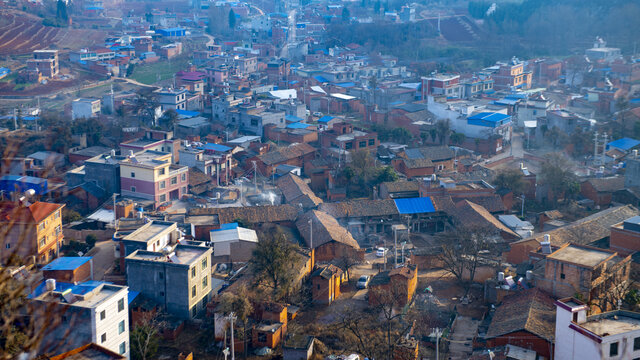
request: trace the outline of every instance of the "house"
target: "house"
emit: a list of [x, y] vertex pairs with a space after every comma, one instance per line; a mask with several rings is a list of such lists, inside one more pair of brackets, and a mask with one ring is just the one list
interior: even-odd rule
[[199, 217], [206, 218], [202, 223], [208, 226], [217, 226], [218, 229], [222, 224], [233, 223], [239, 221], [250, 224], [272, 223], [287, 226], [292, 225], [296, 219], [300, 210], [298, 206], [285, 205], [271, 205], [261, 206], [239, 207], [207, 208], [194, 208], [189, 210], [189, 221], [195, 221]]
[[566, 244], [547, 255], [545, 259], [543, 277], [536, 277], [536, 286], [555, 297], [566, 297], [578, 294], [589, 302], [591, 311], [595, 313], [611, 310], [613, 304], [606, 301], [607, 293], [629, 281], [631, 261], [631, 256], [623, 257], [612, 251], [584, 245], [574, 244]]
[[47, 279], [39, 284], [28, 296], [28, 300], [37, 307], [35, 319], [37, 329], [51, 325], [45, 323], [51, 318], [40, 312], [65, 313], [60, 318], [60, 323], [51, 331], [46, 331], [42, 340], [40, 352], [47, 355], [53, 352], [59, 353], [73, 350], [90, 343], [97, 344], [128, 359], [130, 358], [128, 298], [128, 287], [96, 281], [89, 281], [81, 283], [71, 283], [59, 282], [53, 279]]
[[640, 357], [640, 313], [621, 310], [607, 312], [595, 315], [587, 316], [588, 306], [581, 301], [574, 298], [563, 298], [555, 302], [556, 307], [555, 332], [555, 354], [554, 358], [572, 360], [621, 359], [635, 359]]
[[295, 144], [286, 147], [282, 147], [258, 156], [254, 158], [259, 172], [265, 176], [272, 176], [279, 165], [290, 165], [304, 168], [306, 164], [315, 158], [316, 154], [316, 149], [310, 145], [305, 143]]
[[611, 204], [613, 193], [614, 193], [625, 188], [624, 184], [625, 178], [621, 176], [615, 176], [617, 177], [597, 178], [590, 179], [580, 183], [580, 192], [582, 196], [593, 201], [596, 206], [607, 207]]
[[107, 147], [101, 146], [93, 146], [74, 151], [69, 153], [69, 162], [72, 164], [83, 164], [85, 161], [95, 157], [110, 153], [111, 149]]
[[189, 95], [188, 89], [182, 88], [178, 89], [170, 88], [162, 88], [155, 91], [154, 93], [157, 99], [158, 104], [160, 105], [163, 112], [169, 109], [178, 110], [187, 110], [187, 102]]
[[65, 160], [64, 155], [56, 152], [50, 151], [39, 151], [26, 156], [30, 159], [33, 159], [33, 166], [38, 167], [49, 173], [53, 172], [65, 166]]
[[126, 265], [127, 283], [132, 290], [138, 292], [159, 304], [166, 312], [183, 319], [192, 319], [203, 313], [209, 300], [212, 289], [211, 273], [212, 275], [211, 265], [212, 248], [204, 246], [186, 245], [179, 244], [169, 252], [138, 250], [126, 257]]
[[615, 251], [624, 256], [640, 251], [640, 216], [635, 216], [616, 224], [611, 227], [610, 246], [610, 250]]
[[308, 184], [299, 177], [293, 174], [289, 173], [283, 176], [282, 176], [276, 181], [276, 185], [283, 195], [286, 203], [293, 205], [299, 204], [305, 210], [315, 208], [322, 203], [322, 200], [316, 196], [314, 192], [309, 188]]
[[144, 136], [138, 139], [126, 141], [120, 144], [121, 153], [123, 156], [130, 155], [131, 152], [136, 153], [147, 150], [151, 150], [159, 152], [170, 153], [172, 156], [171, 161], [175, 163], [179, 162], [179, 150], [181, 146], [179, 139], [174, 139], [173, 133], [169, 131], [151, 130], [146, 130]]
[[284, 342], [282, 347], [283, 351], [283, 360], [309, 360], [313, 354], [315, 337], [308, 335], [288, 334]]
[[104, 360], [125, 360], [128, 358], [122, 354], [115, 352], [94, 343], [90, 343], [68, 351], [58, 355], [47, 358], [50, 360], [80, 359], [95, 360], [99, 359]]
[[35, 257], [35, 262], [39, 264], [46, 264], [59, 256], [59, 252], [63, 242], [62, 221], [61, 215], [64, 204], [48, 203], [39, 201], [29, 205], [3, 200], [0, 204], [0, 230], [3, 250], [0, 254], [1, 261], [4, 265], [13, 257], [17, 256], [18, 258], [28, 262], [31, 257]]
[[100, 114], [101, 108], [101, 99], [85, 98], [79, 98], [72, 101], [72, 120], [83, 119], [87, 119], [95, 117]]
[[343, 227], [338, 222], [335, 218], [325, 212], [316, 210], [311, 210], [299, 217], [295, 224], [298, 230], [304, 239], [306, 246], [314, 250], [316, 263], [327, 262], [346, 257], [358, 260], [363, 260], [364, 254], [357, 242], [349, 232]]
[[369, 284], [369, 297], [368, 301], [370, 306], [376, 306], [382, 301], [387, 301], [387, 297], [392, 297], [395, 304], [401, 307], [411, 302], [415, 293], [417, 285], [417, 276], [418, 272], [416, 264], [400, 267], [391, 270], [383, 271], [373, 276]]
[[352, 124], [345, 122], [333, 124], [331, 129], [319, 133], [319, 141], [324, 154], [336, 157], [343, 156], [346, 151], [365, 150], [371, 151], [372, 153], [376, 151], [379, 144], [376, 133], [363, 131], [354, 129]]
[[42, 276], [46, 279], [54, 279], [57, 281], [69, 283], [79, 283], [91, 280], [93, 280], [93, 261], [92, 257], [59, 257], [43, 267], [42, 270]]
[[174, 126], [174, 132], [177, 138], [187, 138], [190, 136], [200, 136], [208, 133], [211, 127], [211, 124], [206, 118], [199, 116], [187, 119], [178, 121]]
[[151, 252], [160, 251], [170, 245], [177, 243], [182, 237], [176, 223], [156, 220], [152, 220], [137, 228], [133, 231], [129, 233], [121, 232], [114, 234], [114, 241], [119, 239], [118, 250], [118, 256], [120, 263], [120, 268], [123, 272], [125, 268], [125, 258], [138, 250], [153, 251]]
[[608, 238], [611, 232], [610, 227], [629, 218], [640, 214], [637, 208], [629, 205], [610, 208], [558, 228], [532, 237], [514, 242], [509, 244], [510, 248], [506, 258], [507, 262], [514, 264], [519, 264], [527, 261], [529, 252], [540, 248], [540, 244], [545, 241], [545, 235], [549, 235], [549, 240], [552, 246], [560, 247], [565, 244], [570, 243], [588, 245], [600, 240]]
[[379, 191], [379, 195], [381, 199], [413, 198], [415, 197], [419, 197], [419, 182], [415, 181], [408, 181], [401, 180], [393, 182], [384, 182], [380, 184]]
[[288, 311], [286, 305], [273, 302], [264, 302], [259, 304], [254, 311], [254, 317], [260, 321], [252, 330], [252, 346], [257, 348], [266, 347], [273, 349], [277, 347], [284, 339], [287, 330], [288, 318]]
[[47, 78], [52, 78], [56, 76], [59, 72], [59, 67], [58, 50], [34, 50], [33, 53], [33, 59], [27, 60], [27, 68], [29, 72], [33, 72], [37, 73], [36, 77], [41, 76]]
[[498, 71], [492, 75], [495, 82], [494, 86], [496, 90], [507, 90], [507, 91], [519, 89], [530, 89], [532, 82], [532, 71], [525, 71], [525, 63], [514, 57], [507, 63], [498, 63]]
[[240, 227], [237, 223], [224, 224], [218, 229], [210, 231], [210, 240], [213, 245], [214, 263], [225, 263], [246, 262], [251, 259], [253, 250], [257, 247], [258, 242], [258, 238], [255, 230]]
[[341, 292], [340, 289], [341, 285], [346, 279], [346, 274], [338, 267], [332, 264], [329, 264], [318, 267], [311, 275], [311, 289], [313, 302], [320, 304], [330, 304], [339, 297]]
[[520, 239], [520, 236], [497, 219], [485, 208], [469, 200], [462, 200], [456, 204], [456, 211], [452, 214], [458, 224], [466, 226], [475, 226], [483, 228], [490, 229], [500, 236], [504, 240], [508, 242]]
[[187, 193], [188, 179], [188, 166], [175, 165], [171, 163], [171, 154], [150, 150], [144, 151], [128, 156], [120, 162], [120, 172], [121, 194], [125, 196], [140, 198], [152, 201], [154, 209], [174, 200], [179, 200]]
[[434, 147], [426, 147], [414, 149], [408, 149], [398, 153], [396, 159], [392, 159], [392, 164], [395, 169], [409, 178], [420, 177], [426, 177], [438, 172], [454, 170], [454, 162], [455, 152], [448, 147], [444, 146], [438, 146]]
[[425, 99], [429, 96], [442, 96], [448, 98], [461, 98], [462, 88], [460, 84], [460, 75], [446, 74], [436, 74], [421, 78], [422, 84], [421, 88], [422, 92], [422, 99]]
[[489, 348], [508, 345], [513, 345], [523, 348], [532, 350], [541, 357], [549, 359], [553, 358], [556, 309], [553, 298], [543, 291], [534, 288], [517, 292], [504, 298], [501, 304], [497, 306], [490, 323], [485, 338]]

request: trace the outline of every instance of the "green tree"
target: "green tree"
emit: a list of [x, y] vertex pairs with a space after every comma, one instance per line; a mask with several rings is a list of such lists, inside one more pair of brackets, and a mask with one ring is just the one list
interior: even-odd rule
[[95, 245], [98, 239], [97, 239], [96, 235], [92, 234], [90, 234], [86, 236], [85, 241], [89, 248], [93, 248]]
[[451, 132], [450, 125], [450, 123], [448, 119], [444, 120], [438, 120], [435, 124], [435, 130], [439, 139], [440, 144], [443, 145]]
[[345, 22], [349, 22], [351, 17], [350, 14], [350, 12], [346, 6], [344, 6], [342, 12], [342, 21]]
[[507, 189], [512, 191], [516, 195], [521, 195], [525, 190], [526, 186], [526, 182], [524, 181], [522, 172], [516, 169], [509, 169], [498, 172], [493, 182], [494, 186], [499, 189]]
[[56, 17], [58, 21], [59, 25], [64, 25], [68, 24], [68, 19], [69, 21], [67, 10], [67, 6], [65, 2], [61, 0], [58, 0], [56, 4]]
[[412, 135], [406, 128], [400, 127], [395, 127], [391, 132], [391, 138], [395, 141], [401, 144], [408, 144], [412, 139]]
[[150, 313], [143, 316], [130, 333], [130, 345], [132, 358], [135, 360], [146, 360], [152, 358], [156, 355], [160, 341], [159, 331], [162, 325], [157, 319], [155, 315]]
[[160, 117], [159, 122], [160, 125], [163, 129], [172, 131], [176, 122], [177, 122], [179, 116], [177, 112], [173, 109], [169, 109]]
[[228, 24], [230, 29], [235, 29], [236, 23], [236, 15], [232, 8], [230, 10], [228, 16]]
[[466, 139], [466, 135], [462, 133], [453, 132], [450, 136], [450, 139], [452, 143], [456, 145], [460, 145], [464, 143]]
[[62, 222], [65, 224], [76, 221], [80, 221], [83, 217], [76, 211], [70, 209], [64, 208], [62, 214]]
[[380, 170], [376, 181], [377, 183], [390, 182], [396, 181], [398, 179], [398, 175], [395, 171], [391, 166], [385, 166]]
[[252, 257], [249, 262], [258, 284], [271, 289], [272, 297], [276, 301], [288, 295], [293, 285], [296, 275], [296, 269], [292, 265], [299, 261], [301, 257], [297, 250], [298, 247], [286, 239], [286, 236], [281, 232], [274, 229], [266, 233], [253, 251]]

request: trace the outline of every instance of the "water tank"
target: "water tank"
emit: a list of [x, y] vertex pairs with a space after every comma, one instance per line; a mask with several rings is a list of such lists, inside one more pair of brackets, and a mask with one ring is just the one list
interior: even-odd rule
[[533, 279], [533, 272], [531, 270], [527, 270], [526, 273], [526, 280], [529, 281]]
[[46, 287], [47, 291], [54, 291], [56, 287], [56, 280], [54, 279], [47, 279], [46, 282]]
[[505, 277], [504, 274], [505, 276], [504, 272], [498, 272], [498, 281], [503, 281]]

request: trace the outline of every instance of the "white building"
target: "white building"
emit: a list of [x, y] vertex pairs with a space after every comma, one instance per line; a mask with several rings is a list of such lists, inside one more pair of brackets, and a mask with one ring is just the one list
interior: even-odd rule
[[184, 89], [163, 88], [156, 91], [157, 100], [160, 105], [163, 112], [169, 109], [180, 110], [187, 110], [187, 101], [188, 91]]
[[640, 313], [618, 310], [591, 316], [587, 316], [588, 305], [572, 298], [567, 298], [556, 301], [555, 359], [572, 360], [627, 359], [640, 359]]
[[101, 109], [101, 99], [84, 98], [80, 98], [76, 99], [72, 102], [72, 118], [73, 120], [85, 118], [91, 118], [96, 116], [100, 113]]
[[35, 302], [42, 302], [44, 314], [38, 314], [38, 318], [43, 322], [47, 321], [47, 313], [52, 313], [49, 303], [57, 303], [53, 312], [58, 310], [61, 318], [61, 323], [46, 333], [41, 346], [43, 352], [52, 355], [68, 351], [90, 343], [94, 343], [130, 358], [128, 296], [128, 287], [110, 284], [98, 281], [89, 281], [77, 284], [58, 282], [53, 279], [49, 279], [39, 285], [28, 297]]
[[210, 233], [210, 239], [213, 245], [215, 257], [227, 257], [229, 262], [239, 262], [248, 261], [251, 257], [252, 253], [258, 242], [257, 234], [254, 230], [241, 227], [234, 223], [222, 225], [221, 229], [213, 230]]

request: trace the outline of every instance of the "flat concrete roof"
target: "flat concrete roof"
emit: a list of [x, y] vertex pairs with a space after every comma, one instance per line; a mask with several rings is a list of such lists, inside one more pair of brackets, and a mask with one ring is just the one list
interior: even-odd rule
[[594, 267], [613, 255], [612, 253], [595, 249], [581, 247], [572, 244], [564, 248], [560, 249], [548, 256], [548, 257], [556, 260], [568, 262], [589, 267]]
[[626, 316], [617, 315], [617, 319], [611, 318], [603, 318], [583, 323], [580, 326], [600, 336], [606, 336], [619, 334], [633, 331], [640, 330], [640, 319], [638, 319]]
[[201, 256], [207, 252], [212, 252], [212, 248], [204, 246], [181, 245], [177, 245], [172, 253], [164, 254], [166, 253], [148, 251], [138, 250], [125, 258], [131, 260], [147, 261], [171, 263], [176, 264], [189, 265], [198, 260]]
[[131, 241], [148, 242], [154, 239], [159, 236], [163, 233], [171, 230], [171, 228], [176, 228], [176, 224], [172, 222], [153, 221], [149, 223], [144, 225], [130, 234], [123, 238], [123, 240]]

